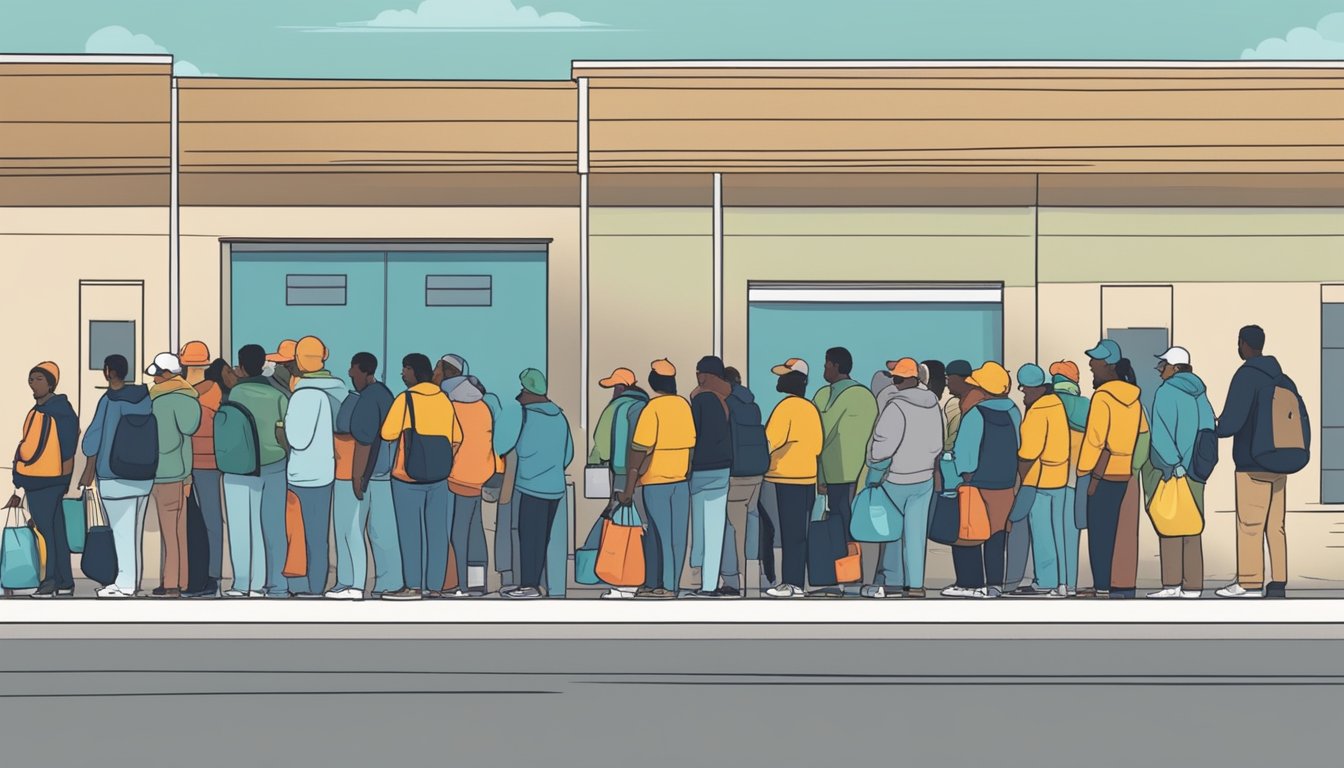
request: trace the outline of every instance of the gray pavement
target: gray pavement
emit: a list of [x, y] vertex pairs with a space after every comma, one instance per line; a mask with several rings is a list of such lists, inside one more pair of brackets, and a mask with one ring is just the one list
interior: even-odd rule
[[58, 626], [7, 635], [0, 647], [0, 742], [6, 765], [363, 766], [807, 766], [862, 765], [1203, 766], [1336, 765], [1338, 716], [1344, 697], [1344, 630], [1339, 627], [1181, 627], [1073, 627], [1056, 640], [1047, 626], [871, 627], [861, 633], [846, 625], [738, 628], [728, 640], [718, 628], [681, 625], [670, 639], [660, 639], [658, 626], [593, 629], [583, 638], [555, 639], [547, 627], [442, 627], [417, 639], [414, 632], [340, 639], [342, 627], [261, 629], [249, 639], [233, 639], [223, 625], [195, 625], [189, 635], [174, 639], [161, 628], [125, 628], [118, 639], [64, 639]]

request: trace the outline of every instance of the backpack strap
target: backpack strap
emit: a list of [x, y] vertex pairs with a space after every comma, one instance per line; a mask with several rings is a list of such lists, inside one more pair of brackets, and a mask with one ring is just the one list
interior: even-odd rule
[[406, 408], [409, 419], [409, 430], [414, 433], [416, 429], [415, 413], [414, 409], [413, 400], [414, 393], [408, 389], [406, 393]]

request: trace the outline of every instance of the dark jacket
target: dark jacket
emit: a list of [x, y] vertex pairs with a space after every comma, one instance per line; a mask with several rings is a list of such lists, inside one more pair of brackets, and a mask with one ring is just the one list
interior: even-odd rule
[[695, 430], [696, 440], [692, 458], [692, 470], [709, 471], [731, 468], [733, 461], [733, 447], [726, 401], [712, 391], [705, 389], [694, 395], [690, 403]]
[[[54, 420], [55, 433], [59, 440], [60, 458], [62, 463], [72, 460], [78, 447], [79, 423], [78, 417], [65, 394], [54, 394], [46, 403], [34, 406], [33, 410]], [[69, 484], [69, 476], [53, 477], [37, 477], [21, 474], [17, 455], [13, 472], [13, 481], [16, 488], [22, 488], [29, 491]], [[40, 429], [40, 420], [34, 420], [34, 429]], [[35, 455], [26, 459], [36, 459]]]
[[1216, 431], [1220, 438], [1233, 437], [1233, 458], [1236, 472], [1266, 472], [1270, 471], [1257, 463], [1251, 454], [1255, 433], [1255, 413], [1257, 394], [1261, 391], [1281, 380], [1286, 388], [1297, 394], [1295, 383], [1282, 375], [1282, 368], [1273, 356], [1262, 356], [1245, 361], [1234, 375], [1229, 388], [1224, 408], [1218, 420]]
[[728, 401], [732, 426], [730, 433], [733, 444], [732, 477], [760, 477], [769, 469], [770, 454], [760, 409], [751, 391], [740, 385], [733, 385]]

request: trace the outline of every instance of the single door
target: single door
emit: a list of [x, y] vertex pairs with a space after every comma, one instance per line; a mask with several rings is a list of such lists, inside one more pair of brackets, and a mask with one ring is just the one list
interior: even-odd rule
[[799, 295], [796, 290], [786, 294], [753, 289], [748, 311], [748, 379], [766, 417], [782, 397], [775, 390], [776, 379], [770, 368], [794, 357], [805, 359], [809, 367], [809, 396], [825, 384], [823, 377], [826, 349], [839, 346], [847, 348], [855, 360], [851, 377], [867, 387], [877, 372], [886, 370], [886, 361], [904, 357], [945, 362], [962, 358], [977, 366], [988, 360], [1002, 360], [1002, 305], [997, 301], [925, 301], [916, 296], [904, 301], [847, 301], [837, 292], [837, 300], [779, 301], [775, 297], [790, 298]]
[[281, 340], [313, 335], [321, 339], [329, 349], [327, 367], [336, 377], [346, 380], [352, 355], [361, 351], [373, 352], [381, 361], [385, 358], [383, 337], [384, 315], [385, 265], [383, 252], [333, 252], [235, 251], [232, 256], [231, 312], [233, 349], [224, 356], [236, 364], [238, 348], [254, 342], [273, 352]]
[[1138, 386], [1142, 389], [1141, 402], [1147, 415], [1151, 417], [1153, 403], [1157, 389], [1163, 381], [1156, 370], [1157, 358], [1168, 350], [1170, 336], [1167, 328], [1112, 328], [1107, 330], [1107, 337], [1119, 344], [1123, 353], [1131, 362], [1135, 370]]
[[118, 353], [128, 360], [128, 382], [140, 383], [147, 363], [144, 348], [144, 289], [142, 281], [99, 282], [81, 280], [77, 336], [80, 340], [80, 355], [76, 382], [77, 394], [75, 405], [83, 426], [87, 426], [106, 387], [106, 381], [102, 371], [106, 357]]
[[415, 351], [426, 355], [434, 365], [445, 354], [457, 354], [467, 359], [471, 374], [477, 376], [487, 389], [506, 401], [519, 392], [518, 374], [527, 367], [547, 370], [547, 346], [546, 251], [480, 251], [390, 252], [388, 258], [387, 352], [389, 385], [396, 391], [403, 357]]

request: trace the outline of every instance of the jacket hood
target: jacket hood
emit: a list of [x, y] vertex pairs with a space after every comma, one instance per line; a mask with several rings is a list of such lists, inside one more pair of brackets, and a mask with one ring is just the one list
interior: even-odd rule
[[1185, 372], [1175, 374], [1164, 383], [1194, 397], [1202, 395], [1207, 391], [1204, 383], [1196, 374]]
[[1056, 376], [1053, 384], [1053, 388], [1056, 394], [1066, 394], [1076, 396], [1081, 396], [1081, 390], [1078, 384], [1067, 379], [1061, 376]]
[[55, 417], [75, 417], [75, 412], [67, 396], [63, 394], [54, 394], [46, 403], [34, 406], [36, 411]]
[[150, 397], [157, 398], [169, 394], [176, 393], [180, 393], [195, 399], [199, 399], [199, 393], [184, 379], [180, 377], [174, 377], [160, 384], [156, 384], [150, 390]]
[[550, 401], [527, 404], [524, 408], [525, 410], [545, 416], [561, 416], [562, 412], [558, 405]]
[[735, 398], [747, 404], [752, 404], [755, 400], [754, 394], [746, 387], [740, 385], [736, 385], [732, 387], [731, 397]]
[[643, 402], [647, 402], [649, 398], [648, 394], [643, 390], [634, 386], [626, 388], [617, 398], [631, 398]]
[[298, 379], [295, 388], [296, 392], [301, 389], [316, 389], [321, 391], [329, 397], [333, 413], [337, 412], [347, 393], [347, 389], [342, 381], [329, 375], [323, 376], [313, 376], [309, 375]]
[[1130, 406], [1136, 403], [1139, 399], [1141, 391], [1138, 386], [1117, 380], [1104, 383], [1097, 388], [1097, 392], [1104, 392], [1118, 400], [1123, 406]]
[[475, 377], [465, 375], [450, 378], [444, 381], [441, 386], [442, 390], [447, 394], [452, 402], [472, 403], [484, 400], [484, 394], [480, 388], [479, 382]]
[[990, 410], [1009, 412], [1017, 409], [1016, 404], [1010, 399], [1006, 397], [992, 397], [984, 400], [978, 404]]
[[893, 401], [900, 401], [916, 408], [929, 409], [939, 409], [941, 404], [937, 397], [930, 391], [926, 389], [914, 388], [903, 390], [890, 386], [883, 390], [878, 397], [879, 411]]
[[117, 390], [107, 390], [107, 398], [112, 401], [133, 403], [138, 403], [150, 396], [148, 387], [142, 384], [128, 384]]
[[1272, 356], [1262, 356], [1244, 362], [1243, 366], [1263, 372], [1272, 378], [1276, 379], [1282, 375], [1282, 370], [1276, 358]]

